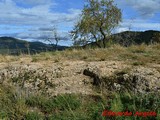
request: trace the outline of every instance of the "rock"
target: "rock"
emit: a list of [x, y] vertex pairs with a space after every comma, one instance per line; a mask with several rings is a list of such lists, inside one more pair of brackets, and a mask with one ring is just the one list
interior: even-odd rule
[[152, 68], [147, 68], [141, 67], [139, 68], [133, 69], [129, 75], [130, 76], [129, 78], [132, 82], [135, 88], [135, 92], [139, 92], [143, 93], [148, 92], [156, 92], [160, 91], [160, 74], [156, 69]]
[[[115, 82], [113, 84], [109, 84], [114, 86], [113, 87], [116, 91], [122, 91], [127, 90], [137, 93], [144, 93], [142, 94], [149, 92], [156, 92], [160, 91], [160, 74], [156, 69], [150, 68], [141, 67], [137, 68], [133, 68], [129, 73], [119, 74], [113, 75], [113, 77], [109, 77], [108, 80], [109, 81]], [[108, 86], [110, 87], [108, 88], [112, 87], [113, 86]]]
[[114, 88], [119, 91], [121, 89], [121, 85], [117, 83], [114, 83]]
[[118, 73], [115, 73], [110, 76], [107, 76], [107, 72], [103, 71], [102, 73], [101, 68], [100, 68], [89, 66], [88, 68], [84, 69], [83, 74], [92, 78], [93, 78], [93, 85], [99, 85], [103, 83], [103, 84], [107, 90], [112, 91], [124, 91], [126, 90], [138, 93], [140, 93], [155, 92], [160, 91], [160, 74], [157, 70], [153, 68], [141, 67], [137, 67], [133, 68], [129, 71], [125, 72], [123, 72], [123, 70]]
[[96, 67], [91, 67], [86, 69], [83, 71], [83, 73], [84, 75], [89, 76], [92, 78], [93, 78], [93, 85], [100, 85], [101, 83], [100, 74], [100, 70]]

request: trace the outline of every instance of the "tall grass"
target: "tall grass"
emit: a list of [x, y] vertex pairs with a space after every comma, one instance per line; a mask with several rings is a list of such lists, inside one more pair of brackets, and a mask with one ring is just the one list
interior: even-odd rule
[[[68, 49], [63, 51], [45, 52], [42, 53], [29, 56], [32, 60], [31, 60], [32, 62], [51, 61], [58, 62], [62, 62], [65, 60], [74, 60], [93, 61], [101, 61], [114, 60], [123, 61], [131, 64], [132, 65], [146, 65], [149, 63], [160, 63], [160, 56], [159, 58], [160, 53], [159, 48], [160, 50], [160, 44], [147, 45], [143, 44], [141, 45], [133, 45], [129, 47], [123, 47], [119, 45], [114, 45], [104, 49], [105, 48], [97, 48], [89, 49], [91, 48], [82, 49], [78, 49], [72, 48], [74, 49]], [[4, 55], [0, 55], [0, 62], [4, 62], [7, 61], [11, 62], [12, 61], [16, 61], [20, 59], [21, 58], [27, 58], [28, 56], [29, 55], [12, 56]]]
[[63, 51], [50, 52], [46, 53], [42, 53], [38, 55], [32, 56], [34, 61], [51, 60], [59, 62], [59, 61], [68, 60], [75, 60], [92, 61], [96, 61], [115, 60], [128, 61], [132, 64], [136, 64], [133, 62], [137, 62], [139, 64], [144, 63], [146, 63], [141, 65], [146, 65], [148, 63], [159, 63], [160, 59], [159, 54], [160, 56], [160, 50], [159, 52], [160, 44], [152, 45], [148, 45], [141, 44], [143, 45], [139, 45], [135, 46], [135, 45], [128, 47], [123, 47], [119, 45], [115, 45], [108, 48], [99, 48], [89, 49], [91, 48], [85, 49], [70, 49]]
[[[54, 120], [68, 120], [66, 119], [73, 120], [105, 120], [106, 118], [112, 120], [116, 120], [114, 119], [121, 120], [132, 120], [134, 119], [139, 120], [143, 119], [148, 120], [156, 120], [160, 119], [160, 98], [159, 100], [160, 94], [152, 94], [154, 93], [146, 94], [135, 94], [126, 92], [124, 93], [113, 93], [107, 96], [103, 95], [81, 95], [69, 94], [59, 95], [55, 97], [51, 97], [46, 95], [31, 95], [26, 97], [24, 93], [22, 97], [18, 97], [16, 92], [15, 89], [10, 86], [4, 86], [0, 85], [0, 96], [1, 94], [0, 101], [0, 119], [12, 119], [41, 120], [45, 119]], [[141, 112], [154, 111], [158, 114], [157, 115], [156, 117], [149, 116], [145, 117], [141, 116], [127, 116], [129, 117], [123, 116], [110, 116], [104, 117], [103, 118], [102, 113], [105, 109], [111, 111], [111, 110], [115, 112], [130, 111], [134, 113], [137, 111]]]

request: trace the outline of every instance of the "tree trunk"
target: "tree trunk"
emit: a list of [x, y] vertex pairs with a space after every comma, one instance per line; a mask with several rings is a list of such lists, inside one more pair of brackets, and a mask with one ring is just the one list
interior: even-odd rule
[[106, 48], [106, 42], [105, 44], [106, 36], [104, 32], [103, 33], [102, 27], [100, 27], [100, 31], [103, 37], [102, 41], [103, 43], [103, 47]]
[[103, 40], [103, 47], [106, 48], [105, 37]]
[[92, 34], [93, 36], [96, 41], [95, 44], [100, 48], [101, 48], [100, 43], [99, 45], [98, 40], [95, 34], [93, 32]]

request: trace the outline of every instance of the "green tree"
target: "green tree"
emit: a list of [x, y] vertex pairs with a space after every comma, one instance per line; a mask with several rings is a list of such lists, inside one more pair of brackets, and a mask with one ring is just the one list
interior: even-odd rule
[[[92, 42], [95, 42], [98, 47], [106, 47], [106, 42], [107, 36], [111, 35], [112, 30], [116, 28], [121, 20], [121, 10], [115, 5], [113, 0], [87, 0], [87, 4], [84, 7], [82, 11], [81, 17], [80, 19], [74, 27], [73, 31], [71, 31], [72, 38], [74, 41], [74, 45], [85, 45]], [[102, 45], [98, 42], [101, 40], [103, 44]]]

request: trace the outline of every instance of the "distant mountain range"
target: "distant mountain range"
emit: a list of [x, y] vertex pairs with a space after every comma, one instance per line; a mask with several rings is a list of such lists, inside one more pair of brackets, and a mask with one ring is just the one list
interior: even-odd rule
[[[132, 45], [139, 45], [143, 43], [145, 44], [149, 44], [157, 42], [160, 42], [160, 31], [150, 30], [142, 32], [132, 31], [127, 31], [111, 35], [112, 36], [107, 37], [106, 42], [106, 44], [119, 44], [123, 46], [127, 46], [125, 47]], [[96, 47], [96, 43], [94, 42], [89, 44], [88, 44], [83, 47]], [[102, 41], [99, 41], [98, 44], [102, 44]], [[110, 42], [107, 41], [110, 40]]]
[[[31, 54], [47, 51], [55, 50], [56, 48], [56, 47], [54, 48], [53, 49], [51, 45], [40, 42], [36, 41], [38, 42], [29, 42], [24, 40], [20, 40], [15, 38], [9, 37], [0, 37], [0, 54], [19, 54], [23, 53], [21, 54], [26, 53], [24, 54], [28, 53], [28, 49]], [[65, 46], [57, 46], [57, 51], [58, 50], [63, 50], [68, 47]]]

